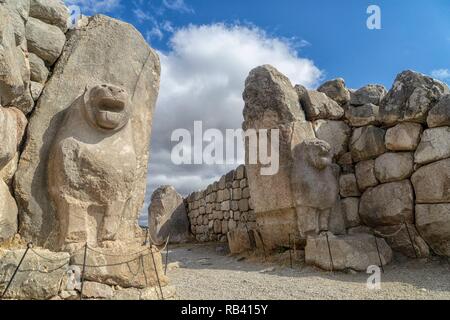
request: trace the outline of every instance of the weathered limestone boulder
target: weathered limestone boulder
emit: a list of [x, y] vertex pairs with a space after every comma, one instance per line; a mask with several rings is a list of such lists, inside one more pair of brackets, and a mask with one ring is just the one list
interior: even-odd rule
[[385, 130], [371, 125], [369, 126], [361, 127], [354, 130], [350, 142], [350, 150], [354, 161], [357, 162], [374, 158], [384, 153], [386, 150], [384, 142]]
[[360, 127], [370, 125], [374, 125], [378, 124], [378, 120], [379, 106], [372, 104], [366, 104], [359, 106], [347, 106], [345, 113], [345, 117], [353, 127]]
[[346, 87], [344, 79], [340, 78], [339, 78], [325, 82], [316, 90], [323, 93], [341, 105], [344, 105], [350, 101], [350, 92]]
[[26, 117], [24, 116], [22, 112], [14, 108], [4, 108], [0, 107], [0, 139], [1, 143], [0, 152], [0, 170], [6, 166], [14, 157], [18, 151], [18, 147], [22, 141], [27, 123]]
[[430, 252], [429, 248], [427, 244], [418, 233], [414, 224], [402, 224], [394, 226], [387, 226], [377, 227], [375, 232], [378, 236], [383, 237], [391, 248], [395, 251], [399, 252], [408, 257], [413, 258], [420, 258], [429, 256]]
[[425, 164], [443, 159], [450, 157], [450, 127], [440, 127], [436, 128], [428, 129], [423, 132], [422, 138], [419, 144], [415, 153], [415, 162], [419, 164]]
[[33, 101], [29, 92], [29, 75], [27, 75], [26, 61], [23, 49], [17, 46], [13, 27], [11, 10], [9, 10], [0, 3], [0, 91], [0, 104], [4, 106], [11, 106], [16, 107], [26, 112], [30, 111], [33, 106]]
[[40, 83], [45, 83], [47, 80], [49, 74], [49, 70], [47, 68], [44, 61], [36, 55], [34, 53], [30, 53], [29, 55], [29, 59], [31, 75], [31, 81], [37, 82]]
[[[159, 86], [160, 65], [158, 57], [135, 28], [128, 24], [105, 16], [90, 17], [89, 26], [73, 31], [46, 87], [30, 120], [27, 143], [22, 154], [15, 180], [15, 194], [19, 205], [21, 235], [37, 244], [44, 244], [49, 247], [59, 247], [62, 239], [66, 238], [68, 222], [59, 220], [65, 213], [76, 212], [70, 218], [76, 228], [80, 227], [81, 233], [74, 232], [75, 243], [89, 234], [89, 241], [98, 242], [106, 237], [95, 238], [96, 231], [104, 230], [107, 239], [129, 241], [142, 233], [136, 222], [144, 197], [146, 183], [148, 156], [148, 144], [152, 125], [152, 117]], [[65, 189], [64, 193], [59, 194], [54, 185], [48, 185], [47, 177], [50, 173]], [[64, 162], [56, 163], [57, 167], [49, 167], [49, 156], [53, 149]], [[49, 198], [49, 187], [53, 187], [52, 199]]]
[[349, 197], [340, 200], [342, 212], [345, 218], [345, 225], [347, 229], [359, 226], [361, 223], [359, 215], [359, 203], [360, 199], [356, 197]]
[[[37, 256], [31, 249], [27, 254], [7, 293], [6, 298], [15, 299], [27, 299], [46, 300], [58, 295], [63, 280], [67, 271], [70, 257], [68, 253], [61, 252], [57, 253], [38, 248], [33, 248], [38, 254]], [[3, 292], [24, 253], [25, 249], [19, 249], [15, 250], [6, 250], [6, 252], [0, 253], [0, 291]]]
[[344, 109], [335, 101], [330, 98], [325, 94], [321, 92], [308, 90], [304, 87], [300, 85], [296, 85], [295, 89], [297, 92], [301, 105], [305, 111], [306, 116], [307, 120], [312, 121], [319, 119], [339, 120], [343, 117], [344, 113]]
[[67, 23], [69, 16], [69, 12], [67, 8], [62, 0], [30, 0], [30, 10], [29, 14], [31, 17], [36, 18], [49, 24], [54, 25], [60, 28], [62, 32], [66, 32], [68, 28]]
[[416, 203], [450, 203], [450, 159], [447, 159], [424, 166], [419, 169], [412, 175], [411, 180], [414, 186], [416, 198]]
[[331, 215], [336, 214], [341, 214], [339, 208], [339, 191], [338, 178], [339, 171], [338, 166], [332, 163], [331, 148], [327, 142], [316, 139], [305, 141], [295, 147], [293, 152], [294, 158], [294, 163], [291, 174], [291, 184], [296, 208], [298, 229], [301, 236], [315, 235], [321, 232], [330, 230], [329, 224]]
[[445, 204], [422, 204], [416, 205], [416, 226], [420, 233], [436, 254], [442, 255], [450, 257], [450, 203]]
[[189, 241], [190, 237], [189, 228], [189, 222], [184, 202], [182, 196], [178, 194], [173, 186], [162, 186], [154, 191], [148, 211], [148, 225], [151, 238], [159, 244], [165, 242], [169, 238], [170, 243], [181, 243]]
[[[380, 265], [380, 258], [383, 265], [388, 264], [392, 258], [392, 250], [384, 239], [376, 238], [372, 235], [361, 233], [344, 236], [334, 236], [329, 233], [329, 242], [332, 259], [332, 264], [331, 260], [326, 237], [323, 235], [319, 237], [312, 237], [308, 239], [305, 249], [305, 259], [306, 263], [315, 265], [325, 270], [343, 270], [350, 269], [358, 271], [366, 271], [369, 266], [374, 265]], [[377, 245], [381, 256], [378, 256]]]
[[[160, 252], [154, 247], [152, 247], [153, 253], [153, 258], [149, 247], [134, 243], [115, 245], [109, 247], [87, 249], [85, 279], [91, 281], [109, 285], [118, 285], [124, 288], [142, 288], [156, 286], [158, 285], [157, 274], [162, 286], [168, 285], [168, 278], [164, 275], [162, 259]], [[82, 268], [84, 257], [84, 251], [82, 247], [71, 258], [70, 265]], [[154, 257], [155, 265], [152, 262]]]
[[331, 151], [334, 158], [338, 158], [348, 151], [348, 143], [351, 133], [351, 129], [346, 123], [342, 121], [324, 120], [318, 120], [313, 123], [314, 132], [317, 138], [325, 141], [329, 143], [331, 147]]
[[256, 243], [255, 236], [252, 230], [248, 230], [240, 228], [228, 232], [227, 237], [229, 249], [231, 254], [236, 254], [255, 249]]
[[385, 96], [387, 92], [386, 88], [384, 86], [380, 85], [369, 84], [369, 85], [363, 87], [351, 93], [351, 97], [350, 102], [351, 105], [360, 106], [368, 104], [380, 105], [381, 101]]
[[28, 20], [30, 5], [29, 0], [3, 0], [0, 2], [0, 6], [3, 6], [8, 12], [10, 18], [10, 22], [13, 29], [17, 46], [22, 46], [26, 44], [25, 33], [25, 28], [24, 21]]
[[448, 86], [441, 82], [416, 72], [407, 70], [398, 75], [392, 87], [381, 104], [380, 109], [380, 120], [387, 125], [393, 125], [399, 122], [409, 121], [411, 122], [426, 123], [427, 113], [443, 95], [450, 93]]
[[[296, 218], [290, 182], [291, 169], [293, 160], [291, 150], [299, 143], [306, 139], [315, 137], [311, 124], [305, 121], [305, 117], [300, 105], [298, 96], [288, 78], [269, 65], [265, 65], [253, 69], [246, 80], [243, 96], [245, 103], [243, 114], [244, 118], [243, 129], [279, 129], [279, 169], [277, 173], [270, 175], [263, 175], [262, 170], [266, 166], [249, 163], [249, 154], [255, 151], [255, 145], [250, 146], [246, 141], [246, 168], [251, 197], [255, 210], [257, 222], [261, 228], [261, 232], [268, 249], [287, 242], [289, 233], [296, 234], [297, 230]], [[268, 131], [268, 140], [270, 145], [270, 135]]]
[[340, 193], [341, 197], [356, 197], [360, 196], [360, 192], [358, 187], [356, 178], [355, 174], [351, 173], [346, 173], [348, 174], [342, 174], [339, 179]]
[[373, 187], [379, 184], [379, 182], [376, 177], [375, 172], [375, 160], [365, 160], [367, 161], [362, 161], [356, 164], [355, 169], [355, 173], [357, 181], [358, 186], [360, 191], [363, 192], [369, 187]]
[[450, 126], [450, 93], [441, 98], [437, 104], [432, 108], [428, 114], [427, 123], [430, 128], [442, 126]]
[[402, 181], [383, 184], [365, 191], [361, 198], [359, 212], [361, 219], [365, 224], [371, 227], [397, 225], [405, 222], [408, 223], [413, 223], [414, 219], [414, 194], [413, 189], [409, 180]]
[[108, 285], [96, 282], [89, 281], [85, 281], [83, 285], [83, 296], [84, 298], [93, 299], [109, 299], [113, 297], [114, 293], [113, 289]]
[[0, 180], [0, 243], [12, 237], [17, 233], [18, 229], [18, 211], [16, 203], [10, 192], [8, 187], [4, 181]]
[[420, 141], [421, 135], [423, 130], [421, 125], [417, 123], [404, 122], [390, 128], [386, 131], [385, 142], [387, 150], [398, 151], [414, 151], [417, 147]]
[[34, 18], [30, 17], [27, 22], [26, 27], [26, 34], [28, 49], [30, 52], [35, 54], [50, 65], [54, 64], [61, 54], [66, 40], [65, 34], [57, 27], [46, 23]]
[[378, 181], [384, 183], [403, 180], [409, 178], [413, 172], [414, 160], [413, 154], [408, 152], [402, 152], [400, 153], [386, 153], [378, 157], [375, 161], [375, 174]]

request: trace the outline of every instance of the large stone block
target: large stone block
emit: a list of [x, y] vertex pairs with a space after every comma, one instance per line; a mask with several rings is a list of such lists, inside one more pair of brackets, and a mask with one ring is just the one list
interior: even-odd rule
[[[57, 253], [37, 248], [33, 248], [34, 252], [29, 250], [7, 293], [6, 298], [14, 299], [35, 300], [46, 300], [58, 295], [62, 283], [68, 270], [70, 255], [64, 252]], [[25, 249], [17, 249], [15, 250], [8, 250], [0, 254], [0, 291], [3, 292], [24, 253]]]
[[414, 151], [417, 147], [420, 141], [420, 138], [423, 130], [421, 125], [417, 123], [404, 122], [397, 125], [387, 130], [385, 138], [386, 148], [393, 151]]
[[34, 53], [30, 53], [29, 55], [29, 59], [31, 75], [31, 81], [34, 81], [40, 83], [45, 83], [47, 80], [49, 73], [49, 71], [46, 66], [44, 61], [36, 55]]
[[450, 126], [450, 93], [441, 98], [437, 104], [432, 108], [428, 114], [427, 123], [430, 128], [444, 126]]
[[[138, 288], [152, 287], [158, 285], [158, 276], [162, 287], [168, 283], [168, 279], [164, 274], [161, 253], [152, 246], [153, 258], [149, 247], [141, 246], [134, 243], [132, 244], [121, 244], [121, 246], [115, 246], [107, 248], [88, 248], [86, 258], [86, 264], [85, 279], [89, 281], [97, 282], [110, 285], [118, 285], [125, 288], [133, 287]], [[82, 268], [84, 260], [84, 250], [79, 250], [71, 258], [71, 265]]]
[[367, 104], [360, 106], [347, 106], [345, 113], [345, 117], [349, 122], [351, 126], [356, 127], [360, 127], [370, 125], [374, 125], [378, 124], [379, 120], [379, 106], [372, 104]]
[[381, 104], [380, 109], [380, 120], [387, 125], [393, 125], [399, 122], [407, 121], [411, 122], [426, 123], [426, 119], [428, 112], [439, 99], [444, 95], [450, 93], [448, 86], [441, 82], [413, 71], [407, 71], [402, 72], [398, 75], [392, 87]]
[[[81, 183], [82, 188], [68, 188], [78, 194], [70, 194], [72, 198], [68, 203], [78, 214], [74, 215], [73, 219], [90, 217], [94, 219], [88, 226], [96, 226], [98, 214], [102, 217], [107, 207], [110, 212], [121, 216], [115, 239], [132, 240], [141, 232], [137, 225], [137, 219], [144, 199], [147, 173], [148, 147], [152, 125], [152, 117], [159, 86], [160, 63], [158, 57], [135, 28], [128, 24], [105, 16], [90, 17], [89, 26], [73, 31], [61, 57], [31, 118], [28, 128], [28, 141], [22, 154], [15, 182], [15, 193], [20, 209], [21, 236], [50, 247], [58, 246], [60, 223], [53, 205], [49, 198], [47, 172], [50, 152], [56, 136], [63, 138], [65, 124], [75, 131], [68, 135], [89, 143], [85, 146], [91, 150], [88, 158], [82, 158], [86, 153], [74, 153], [74, 162], [69, 161], [70, 157], [64, 159], [67, 166], [62, 163], [57, 165], [67, 169], [76, 162], [82, 167], [71, 172], [70, 176]], [[114, 134], [103, 133], [93, 124], [75, 112], [73, 119], [67, 110], [83, 106], [87, 86], [91, 88], [99, 84], [107, 85], [98, 91], [107, 94], [109, 88], [118, 93], [114, 88], [119, 87], [128, 93], [130, 106], [129, 120], [124, 129]], [[108, 127], [111, 121], [125, 118], [123, 113], [116, 115], [111, 110], [98, 115], [102, 125]], [[124, 176], [120, 173], [126, 164], [133, 173], [126, 189], [119, 188], [124, 182]], [[132, 148], [136, 158], [131, 166], [132, 157], [121, 162], [119, 155], [124, 152], [128, 155]], [[105, 97], [108, 106], [116, 106], [121, 109], [123, 100], [113, 102]], [[67, 145], [67, 150], [78, 145], [76, 141]], [[127, 132], [129, 139], [123, 139], [122, 132]], [[104, 147], [111, 144], [115, 144], [114, 148]], [[122, 152], [113, 151], [120, 147]], [[93, 204], [82, 207], [88, 203]]]
[[350, 93], [348, 89], [346, 87], [344, 79], [340, 78], [336, 78], [338, 79], [331, 80], [324, 83], [316, 90], [323, 93], [324, 93], [330, 98], [332, 99], [341, 105], [343, 105], [349, 102], [350, 100]]
[[16, 203], [14, 199], [10, 193], [8, 186], [0, 179], [0, 243], [12, 237], [17, 233], [18, 229], [18, 211]]
[[415, 153], [415, 162], [419, 164], [425, 164], [443, 159], [450, 157], [450, 127], [441, 127], [437, 128], [428, 129], [423, 132], [422, 138], [419, 144]]
[[[376, 238], [372, 235], [361, 233], [357, 234], [344, 236], [335, 236], [329, 233], [329, 248], [325, 235], [318, 237], [314, 237], [308, 238], [305, 250], [305, 259], [306, 263], [315, 265], [325, 270], [344, 270], [348, 269], [365, 272], [370, 265], [380, 265], [380, 258], [383, 265], [388, 264], [392, 258], [392, 251], [384, 239]], [[379, 249], [380, 257], [378, 254]]]
[[228, 232], [227, 235], [228, 243], [231, 254], [236, 254], [255, 249], [256, 241], [255, 243], [254, 233], [252, 230], [248, 230], [239, 228]]
[[420, 168], [412, 175], [411, 180], [414, 186], [416, 198], [416, 203], [450, 203], [450, 159], [446, 159], [425, 166]]
[[318, 139], [323, 140], [329, 143], [331, 147], [333, 157], [338, 158], [348, 151], [348, 143], [351, 133], [351, 129], [346, 123], [342, 121], [324, 120], [316, 120], [313, 124], [315, 134]]
[[413, 189], [409, 180], [405, 180], [400, 182], [395, 182], [383, 184], [365, 191], [361, 198], [359, 213], [362, 221], [367, 225], [371, 227], [397, 225], [404, 222], [409, 223], [413, 223], [414, 219], [414, 194]]
[[189, 227], [189, 223], [184, 202], [182, 196], [178, 194], [173, 186], [162, 186], [154, 191], [151, 199], [151, 203], [148, 210], [148, 220], [149, 232], [155, 242], [162, 243], [169, 239], [170, 243], [182, 243], [190, 240]]
[[435, 253], [450, 257], [450, 203], [448, 204], [422, 204], [416, 205], [416, 226], [422, 236], [431, 247]]
[[384, 183], [403, 180], [409, 178], [413, 172], [414, 158], [412, 153], [385, 153], [377, 158], [375, 161], [375, 174], [378, 181]]
[[69, 12], [68, 8], [64, 4], [63, 0], [30, 0], [30, 10], [29, 15], [34, 18], [41, 20], [49, 24], [54, 25], [60, 28], [62, 32], [66, 32], [68, 28]]
[[340, 195], [343, 197], [356, 197], [360, 196], [360, 192], [358, 187], [356, 178], [355, 174], [351, 173], [347, 173], [349, 174], [344, 174], [340, 176], [339, 180], [340, 190]]
[[350, 149], [352, 157], [355, 162], [372, 159], [384, 153], [386, 150], [384, 142], [385, 130], [371, 125], [372, 126], [361, 127], [354, 130], [350, 142]]
[[26, 34], [28, 49], [30, 52], [34, 53], [45, 61], [50, 65], [54, 64], [61, 54], [66, 41], [65, 34], [57, 27], [43, 22], [37, 19], [29, 17], [26, 26]]
[[360, 199], [356, 197], [351, 197], [343, 199], [340, 200], [342, 213], [345, 219], [345, 224], [346, 228], [351, 228], [359, 226], [361, 223], [359, 215], [359, 203]]
[[375, 232], [378, 236], [383, 237], [391, 248], [395, 251], [399, 252], [408, 257], [413, 258], [421, 258], [429, 256], [430, 252], [429, 248], [427, 244], [420, 235], [417, 231], [414, 224], [399, 224], [401, 225], [389, 226], [377, 227]]
[[365, 191], [368, 187], [373, 187], [379, 184], [379, 183], [375, 175], [375, 160], [365, 160], [367, 161], [362, 161], [356, 164], [355, 169], [355, 173], [357, 181], [358, 186], [361, 192]]
[[309, 91], [304, 87], [300, 85], [296, 85], [295, 88], [298, 94], [301, 105], [304, 108], [307, 120], [312, 121], [322, 119], [338, 120], [342, 118], [344, 114], [344, 109], [335, 101], [330, 98], [325, 94], [321, 92], [315, 91]]
[[351, 93], [351, 97], [350, 104], [352, 105], [361, 106], [366, 104], [370, 104], [379, 105], [385, 96], [387, 92], [386, 88], [384, 86], [380, 85], [369, 84]]

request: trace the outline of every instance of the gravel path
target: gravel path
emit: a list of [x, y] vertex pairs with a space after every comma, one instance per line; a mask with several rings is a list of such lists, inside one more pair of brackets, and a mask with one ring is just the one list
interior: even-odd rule
[[196, 300], [219, 299], [229, 300], [244, 299], [441, 299], [450, 300], [450, 263], [442, 260], [426, 261], [409, 260], [405, 261], [397, 261], [385, 267], [385, 272], [381, 277], [381, 290], [369, 290], [366, 285], [368, 274], [362, 273], [329, 273], [297, 262], [292, 270], [287, 265], [286, 254], [275, 263], [263, 262], [263, 258], [248, 257], [244, 259], [227, 255], [223, 248], [223, 244], [189, 244], [171, 247], [169, 254], [169, 265], [167, 273], [180, 299], [192, 299]]

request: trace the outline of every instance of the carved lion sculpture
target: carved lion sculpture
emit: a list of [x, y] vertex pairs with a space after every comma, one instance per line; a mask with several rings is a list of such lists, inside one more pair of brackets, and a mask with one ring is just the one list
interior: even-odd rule
[[76, 100], [68, 110], [53, 143], [49, 159], [48, 168], [49, 194], [56, 209], [60, 227], [59, 239], [62, 247], [70, 249], [86, 242], [99, 246], [103, 241], [115, 241], [121, 222], [130, 202], [137, 165], [130, 120], [130, 103], [127, 91], [116, 86], [103, 84], [87, 88], [83, 96]]
[[331, 146], [326, 142], [316, 139], [311, 139], [303, 142], [295, 147], [293, 151], [294, 163], [292, 168], [291, 181], [291, 185], [296, 206], [298, 227], [301, 236], [306, 237], [312, 235], [316, 235], [323, 231], [328, 231], [330, 218], [331, 213], [338, 208], [339, 198], [339, 187], [338, 183], [339, 167], [332, 162]]

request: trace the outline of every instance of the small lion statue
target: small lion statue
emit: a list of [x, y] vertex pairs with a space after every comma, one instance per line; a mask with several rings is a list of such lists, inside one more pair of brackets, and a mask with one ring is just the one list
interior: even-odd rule
[[129, 208], [136, 172], [137, 163], [130, 120], [131, 108], [128, 92], [121, 88], [108, 83], [87, 87], [84, 94], [69, 107], [51, 148], [48, 166], [49, 193], [56, 210], [60, 227], [59, 238], [62, 249], [69, 251], [87, 243], [97, 246], [106, 241], [114, 241], [120, 228], [122, 218]]
[[291, 185], [295, 202], [297, 214], [297, 222], [300, 235], [303, 238], [320, 234], [325, 231], [333, 231], [329, 221], [333, 219], [332, 214], [340, 215], [339, 204], [339, 185], [338, 181], [339, 171], [339, 167], [332, 162], [331, 146], [326, 142], [318, 139], [311, 139], [303, 142], [296, 146], [293, 151], [294, 162], [291, 175]]

